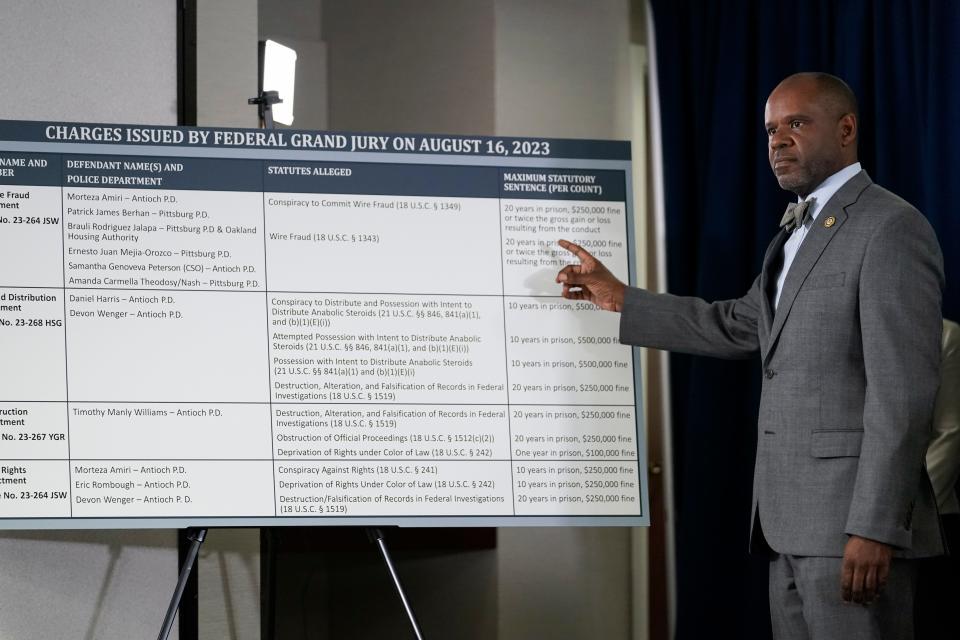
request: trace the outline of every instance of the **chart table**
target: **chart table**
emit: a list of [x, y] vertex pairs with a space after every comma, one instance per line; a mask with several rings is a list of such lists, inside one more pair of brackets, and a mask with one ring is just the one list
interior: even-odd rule
[[[574, 259], [556, 244], [563, 237], [586, 246], [623, 280], [630, 278], [629, 157], [615, 161], [456, 154], [334, 152], [162, 144], [105, 144], [101, 141], [32, 141], [32, 131], [51, 132], [40, 123], [5, 123], [0, 132], [25, 132], [0, 146], [0, 527], [164, 526], [273, 523], [532, 524], [646, 523], [635, 353], [618, 342], [619, 315], [560, 298], [555, 272]], [[479, 138], [478, 147], [506, 142]]]

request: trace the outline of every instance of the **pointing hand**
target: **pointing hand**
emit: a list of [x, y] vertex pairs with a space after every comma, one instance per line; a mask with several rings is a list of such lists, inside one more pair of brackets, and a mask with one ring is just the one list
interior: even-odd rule
[[620, 281], [595, 257], [577, 244], [561, 239], [559, 245], [572, 253], [580, 260], [580, 264], [568, 265], [559, 271], [555, 281], [562, 284], [562, 294], [564, 298], [574, 300], [587, 300], [605, 310], [618, 312], [622, 310], [626, 285]]

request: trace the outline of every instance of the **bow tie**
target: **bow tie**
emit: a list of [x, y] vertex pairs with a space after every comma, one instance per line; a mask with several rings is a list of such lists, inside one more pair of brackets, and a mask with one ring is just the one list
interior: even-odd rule
[[803, 225], [807, 218], [809, 218], [809, 208], [815, 203], [815, 199], [811, 199], [801, 202], [788, 204], [779, 226], [790, 232]]

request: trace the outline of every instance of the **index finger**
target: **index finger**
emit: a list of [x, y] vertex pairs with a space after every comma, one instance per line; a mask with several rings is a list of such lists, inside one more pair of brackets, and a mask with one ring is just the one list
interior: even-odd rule
[[593, 260], [593, 256], [583, 248], [577, 244], [561, 238], [558, 243], [561, 247], [569, 251], [582, 261]]

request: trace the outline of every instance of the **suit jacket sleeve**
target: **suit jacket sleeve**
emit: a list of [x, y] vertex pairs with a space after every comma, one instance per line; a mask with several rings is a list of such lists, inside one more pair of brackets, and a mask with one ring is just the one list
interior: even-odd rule
[[759, 350], [757, 327], [762, 297], [759, 275], [747, 294], [741, 298], [710, 303], [698, 298], [652, 293], [643, 289], [629, 288], [626, 293], [620, 321], [620, 342], [627, 344], [729, 359], [742, 359], [750, 357]]
[[864, 434], [846, 532], [904, 548], [910, 548], [912, 512], [918, 493], [927, 481], [923, 469], [925, 452], [930, 436], [931, 417], [939, 381], [941, 323], [942, 257], [936, 237], [926, 220], [916, 210], [904, 210], [880, 223], [867, 245], [863, 259], [859, 285], [859, 302], [864, 372], [866, 383], [863, 417]]

